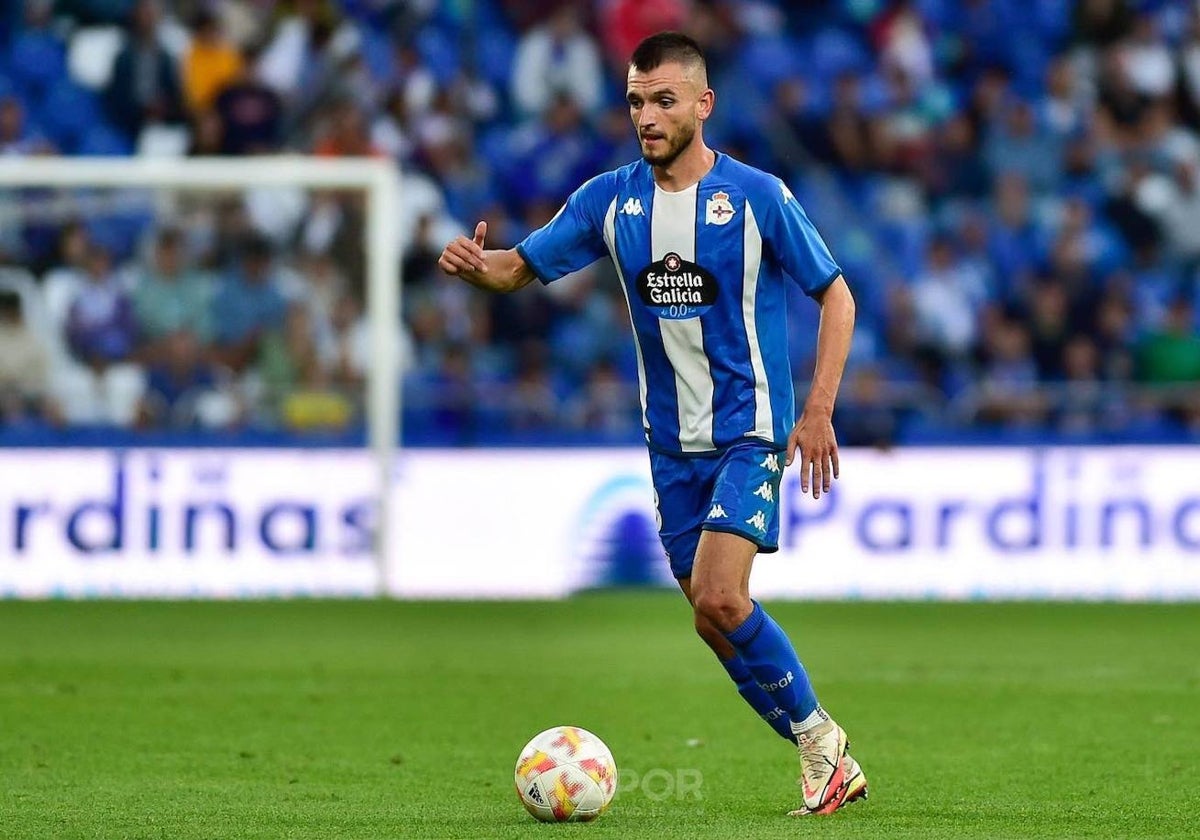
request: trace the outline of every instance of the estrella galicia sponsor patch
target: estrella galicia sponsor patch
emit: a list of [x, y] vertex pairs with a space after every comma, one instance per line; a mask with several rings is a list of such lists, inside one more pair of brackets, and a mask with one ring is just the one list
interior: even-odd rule
[[636, 279], [636, 286], [643, 303], [657, 311], [658, 317], [677, 320], [697, 317], [716, 301], [718, 289], [716, 279], [709, 271], [695, 263], [682, 259], [677, 253], [669, 252], [661, 259], [650, 264], [639, 273]]

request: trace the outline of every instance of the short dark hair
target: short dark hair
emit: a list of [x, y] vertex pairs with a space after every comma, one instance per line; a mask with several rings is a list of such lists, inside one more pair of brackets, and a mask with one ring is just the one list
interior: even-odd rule
[[649, 72], [665, 63], [674, 62], [686, 65], [698, 65], [706, 71], [706, 61], [700, 45], [688, 35], [673, 31], [663, 31], [650, 36], [641, 41], [632, 54], [629, 64], [640, 72]]

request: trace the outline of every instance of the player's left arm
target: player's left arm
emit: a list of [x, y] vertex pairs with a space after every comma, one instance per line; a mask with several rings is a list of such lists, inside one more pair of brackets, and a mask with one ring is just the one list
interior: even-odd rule
[[812, 384], [799, 419], [788, 437], [787, 464], [791, 465], [799, 454], [802, 492], [808, 493], [810, 488], [815, 499], [829, 490], [832, 482], [839, 474], [838, 448], [832, 422], [833, 411], [852, 337], [855, 315], [855, 304], [848, 285], [821, 236], [787, 186], [781, 181], [771, 179], [770, 186], [759, 196], [764, 213], [763, 232], [773, 254], [783, 268], [821, 308], [816, 361]]
[[838, 448], [832, 421], [833, 412], [851, 342], [855, 319], [855, 302], [845, 278], [839, 273], [832, 283], [813, 295], [821, 309], [817, 341], [816, 362], [811, 386], [800, 417], [788, 438], [787, 465], [792, 464], [797, 452], [800, 456], [800, 475], [802, 492], [807, 493], [811, 487], [814, 499], [830, 489], [832, 480], [839, 476]]

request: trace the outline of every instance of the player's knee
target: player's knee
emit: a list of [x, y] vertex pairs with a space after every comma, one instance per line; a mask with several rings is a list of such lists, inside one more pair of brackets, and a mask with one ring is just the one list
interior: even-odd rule
[[722, 634], [731, 632], [739, 626], [752, 609], [752, 605], [747, 597], [739, 593], [726, 591], [702, 592], [694, 593], [694, 606], [698, 631], [702, 620], [713, 626]]
[[707, 617], [703, 616], [697, 611], [694, 615], [694, 625], [697, 634], [716, 655], [724, 660], [732, 656], [735, 652], [723, 633]]

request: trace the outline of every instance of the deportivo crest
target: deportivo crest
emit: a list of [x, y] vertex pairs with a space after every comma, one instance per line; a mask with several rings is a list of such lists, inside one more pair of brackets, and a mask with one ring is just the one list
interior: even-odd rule
[[707, 200], [706, 209], [706, 224], [725, 225], [735, 216], [735, 209], [729, 199], [728, 193], [721, 191], [717, 191]]

